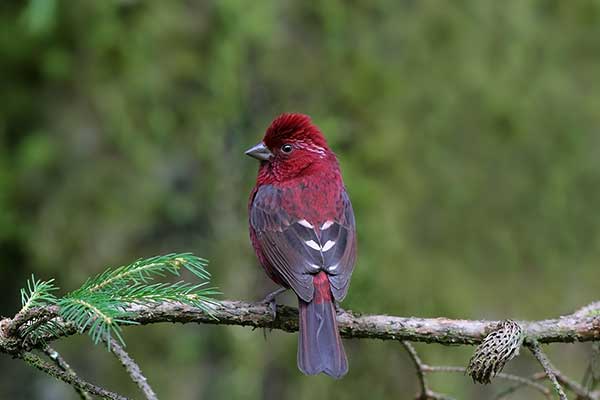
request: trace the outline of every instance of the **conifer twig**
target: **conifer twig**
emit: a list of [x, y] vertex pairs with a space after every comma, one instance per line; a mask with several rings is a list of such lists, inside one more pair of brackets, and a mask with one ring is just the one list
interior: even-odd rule
[[[49, 346], [46, 346], [43, 351], [60, 369], [69, 374], [77, 378], [76, 372], [72, 368], [57, 351]], [[73, 387], [78, 394], [82, 400], [93, 400], [89, 393], [82, 389], [77, 387]]]
[[416, 398], [418, 400], [453, 400], [453, 398], [440, 393], [435, 392], [429, 389], [425, 373], [429, 366], [423, 363], [413, 345], [406, 341], [400, 342], [407, 352], [415, 367], [420, 388]]
[[158, 398], [154, 391], [149, 384], [146, 377], [143, 374], [140, 367], [118, 342], [113, 339], [111, 339], [110, 347], [111, 351], [124, 367], [132, 380], [139, 388], [142, 392], [147, 400], [158, 400]]
[[561, 400], [568, 400], [568, 399], [562, 387], [557, 379], [557, 371], [551, 363], [545, 354], [541, 349], [539, 343], [535, 340], [528, 340], [527, 345], [535, 357], [543, 368], [547, 376], [558, 395]]
[[69, 373], [44, 361], [39, 357], [31, 353], [27, 352], [18, 355], [17, 357], [22, 359], [30, 365], [49, 375], [66, 383], [76, 388], [81, 390], [108, 400], [128, 400], [127, 398], [92, 384], [75, 375]]
[[[527, 378], [512, 374], [500, 372], [495, 377], [495, 378], [517, 383], [519, 387], [528, 386], [538, 391], [547, 398], [550, 399], [550, 390], [541, 384], [532, 379]], [[468, 368], [456, 366], [435, 366], [425, 365], [424, 372], [429, 373], [459, 373], [466, 374]], [[495, 398], [502, 398], [498, 396]]]
[[[431, 391], [428, 387], [426, 377], [426, 373], [459, 373], [466, 374], [468, 368], [456, 366], [433, 366], [423, 363], [414, 347], [411, 343], [405, 341], [401, 342], [407, 351], [417, 370], [417, 376], [420, 383], [420, 392], [416, 398], [426, 400], [432, 399], [449, 398], [442, 394]], [[496, 378], [519, 383], [519, 387], [524, 386], [528, 386], [538, 391], [547, 398], [550, 399], [550, 392], [547, 388], [531, 379], [526, 378], [515, 375], [500, 372], [496, 376]]]

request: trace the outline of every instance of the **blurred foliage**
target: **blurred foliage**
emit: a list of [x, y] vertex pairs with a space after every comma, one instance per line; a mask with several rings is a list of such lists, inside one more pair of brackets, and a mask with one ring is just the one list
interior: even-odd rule
[[[104, 1], [6, 0], [0, 3], [0, 311], [8, 316], [18, 309], [18, 288], [32, 272], [43, 278], [55, 277], [65, 287], [73, 287], [102, 268], [151, 254], [190, 251], [210, 259], [214, 283], [230, 298], [259, 299], [272, 287], [258, 267], [247, 238], [246, 202], [257, 167], [242, 151], [257, 141], [272, 118], [283, 110], [310, 113], [339, 155], [357, 216], [360, 260], [345, 307], [367, 312], [475, 318], [542, 318], [564, 313], [598, 298], [600, 247], [600, 157], [600, 95], [596, 89], [600, 67], [600, 0], [412, 1], [356, 0], [317, 2], [108, 0]], [[406, 356], [392, 343], [347, 342], [351, 374], [344, 381], [302, 377], [295, 368], [295, 336], [272, 332], [266, 342], [260, 333], [236, 327], [160, 326], [126, 329], [127, 342], [162, 398], [202, 398], [271, 399], [412, 397], [416, 381]], [[90, 343], [75, 339], [58, 343], [59, 350], [92, 380], [134, 396], [135, 390], [103, 350], [85, 351]], [[0, 376], [0, 398], [73, 399], [70, 389], [3, 358], [2, 367], [13, 369], [19, 378]], [[476, 388], [463, 376], [435, 377], [436, 389], [449, 391], [459, 398], [489, 398], [495, 387]], [[427, 363], [466, 363], [472, 349], [418, 346]], [[557, 346], [554, 362], [576, 376], [585, 370], [584, 345], [574, 352]], [[536, 367], [523, 356], [512, 363], [516, 372], [530, 372]]]

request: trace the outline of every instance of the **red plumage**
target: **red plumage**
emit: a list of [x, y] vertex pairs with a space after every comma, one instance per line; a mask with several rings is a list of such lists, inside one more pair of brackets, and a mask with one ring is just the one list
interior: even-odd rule
[[347, 361], [337, 326], [334, 302], [343, 300], [347, 292], [356, 257], [356, 237], [353, 210], [344, 186], [338, 162], [319, 129], [313, 124], [308, 116], [300, 114], [282, 114], [271, 123], [262, 142], [245, 153], [261, 160], [255, 187], [250, 195], [249, 206], [250, 237], [258, 259], [269, 277], [279, 285], [293, 290], [299, 298], [299, 324], [298, 367], [305, 374], [325, 373], [338, 379], [347, 373]]

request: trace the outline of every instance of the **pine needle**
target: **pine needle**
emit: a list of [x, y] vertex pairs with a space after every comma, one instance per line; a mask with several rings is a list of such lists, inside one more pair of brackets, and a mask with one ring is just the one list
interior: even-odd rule
[[[122, 335], [122, 325], [131, 325], [136, 323], [128, 320], [128, 308], [133, 305], [147, 305], [165, 302], [177, 302], [199, 308], [212, 315], [212, 311], [217, 303], [211, 296], [221, 294], [216, 288], [208, 287], [210, 275], [206, 269], [207, 261], [188, 253], [175, 253], [138, 260], [132, 264], [110, 269], [86, 281], [81, 287], [59, 299], [51, 293], [57, 289], [52, 281], [38, 281], [33, 277], [27, 284], [27, 288], [21, 289], [23, 312], [31, 308], [54, 304], [58, 305], [60, 316], [65, 322], [73, 324], [81, 332], [87, 332], [96, 344], [103, 340], [110, 346], [112, 336], [125, 345]], [[40, 340], [49, 336], [60, 336], [62, 329], [61, 324], [51, 320], [31, 327], [27, 334]], [[168, 275], [181, 276], [181, 270], [186, 270], [205, 282], [196, 284], [180, 281], [174, 283], [166, 282], [152, 282], [157, 278], [162, 278]]]

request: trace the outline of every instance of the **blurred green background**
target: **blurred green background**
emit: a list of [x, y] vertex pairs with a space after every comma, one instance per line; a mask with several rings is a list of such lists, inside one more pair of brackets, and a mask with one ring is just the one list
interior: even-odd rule
[[[64, 291], [78, 287], [88, 276], [141, 257], [187, 250], [212, 260], [209, 267], [225, 298], [257, 300], [274, 287], [258, 267], [247, 236], [247, 198], [258, 166], [242, 152], [260, 139], [270, 120], [283, 111], [307, 112], [322, 129], [339, 157], [356, 214], [359, 236], [359, 260], [345, 307], [365, 313], [473, 318], [540, 319], [565, 314], [600, 297], [600, 153], [600, 1], [521, 0], [491, 1], [382, 0], [368, 1], [135, 1], [2, 0], [0, 8], [0, 314], [11, 315], [19, 308], [19, 290], [33, 271], [41, 279], [55, 278]], [[163, 325], [126, 328], [128, 346], [162, 399], [220, 399], [413, 398], [417, 383], [410, 362], [398, 343], [346, 340], [351, 372], [343, 381], [303, 376], [296, 370], [296, 336], [279, 332], [264, 333], [240, 327]], [[140, 397], [114, 358], [86, 337], [65, 339], [55, 345], [87, 379], [133, 397]], [[76, 399], [71, 388], [4, 356], [0, 360], [0, 387], [1, 399]], [[461, 399], [487, 399], [507, 385], [501, 382], [482, 388], [460, 374], [432, 376], [432, 387]], [[588, 345], [554, 345], [549, 352], [556, 365], [579, 380], [588, 361]], [[428, 363], [465, 365], [473, 348], [417, 345]], [[525, 375], [539, 369], [526, 351], [507, 370]], [[540, 395], [525, 389], [511, 399], [533, 399]]]

